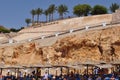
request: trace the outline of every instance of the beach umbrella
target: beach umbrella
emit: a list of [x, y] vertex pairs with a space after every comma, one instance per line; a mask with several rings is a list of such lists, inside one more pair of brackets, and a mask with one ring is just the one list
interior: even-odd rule
[[86, 70], [87, 68], [87, 76], [88, 74], [88, 67], [90, 66], [94, 66], [100, 63], [92, 60], [87, 60], [81, 63], [81, 64], [87, 67]]
[[120, 65], [120, 60], [115, 60], [113, 61], [109, 62], [114, 65]]
[[101, 60], [100, 59], [99, 64], [107, 64], [107, 62], [103, 60]]
[[45, 66], [41, 64], [40, 64], [35, 64], [30, 67], [41, 68]]
[[2, 73], [2, 69], [4, 68], [5, 64], [6, 63], [2, 62], [0, 63], [1, 75]]
[[81, 69], [86, 68], [82, 65], [69, 65], [67, 66], [75, 69]]
[[98, 66], [96, 67], [103, 68], [110, 68], [114, 67], [110, 64], [99, 64], [95, 66]]
[[111, 61], [110, 64], [111, 64], [115, 67], [113, 69], [117, 71], [119, 71], [120, 69], [120, 60], [113, 60], [115, 61]]

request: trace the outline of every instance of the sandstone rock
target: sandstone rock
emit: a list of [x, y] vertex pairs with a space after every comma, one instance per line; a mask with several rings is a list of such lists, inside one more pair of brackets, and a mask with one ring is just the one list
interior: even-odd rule
[[35, 64], [44, 64], [49, 63], [54, 64], [59, 63], [66, 64], [78, 62], [82, 63], [88, 59], [95, 61], [99, 61], [103, 60], [109, 62], [113, 60], [120, 59], [120, 35], [119, 37], [120, 32], [120, 28], [116, 26], [116, 27], [109, 28], [101, 30], [94, 30], [88, 31], [78, 35], [78, 33], [76, 34], [70, 35], [57, 40], [54, 44], [50, 46], [46, 46], [42, 47], [40, 46], [39, 42], [35, 42], [26, 43], [18, 45], [13, 45], [9, 47], [7, 46], [0, 47], [0, 61], [4, 61], [7, 64], [24, 64], [28, 65]]

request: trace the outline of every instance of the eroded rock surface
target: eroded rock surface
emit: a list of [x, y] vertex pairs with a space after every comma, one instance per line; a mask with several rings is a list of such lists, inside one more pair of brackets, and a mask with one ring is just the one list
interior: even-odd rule
[[0, 60], [6, 63], [7, 64], [41, 64], [45, 64], [48, 62], [55, 64], [56, 62], [61, 63], [65, 63], [79, 62], [83, 62], [88, 59], [95, 61], [99, 61], [103, 60], [108, 62], [114, 60], [120, 59], [120, 30], [119, 26], [117, 26], [115, 27], [109, 28], [101, 30], [91, 30], [86, 32], [74, 34], [75, 35], [70, 35], [57, 40], [55, 43], [50, 46], [46, 46], [42, 47], [40, 46], [39, 42], [33, 42], [21, 44], [17, 45], [7, 46], [0, 47]]

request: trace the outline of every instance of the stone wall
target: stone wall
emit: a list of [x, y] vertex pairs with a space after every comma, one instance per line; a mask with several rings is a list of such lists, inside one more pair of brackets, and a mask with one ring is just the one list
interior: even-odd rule
[[117, 9], [115, 13], [113, 13], [112, 20], [113, 23], [118, 22], [120, 22], [120, 9], [118, 9], [118, 11]]

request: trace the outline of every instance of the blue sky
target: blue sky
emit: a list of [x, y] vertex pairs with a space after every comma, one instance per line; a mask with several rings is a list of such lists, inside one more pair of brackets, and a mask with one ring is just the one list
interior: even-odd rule
[[[69, 16], [73, 15], [72, 12], [73, 6], [77, 5], [78, 4], [85, 4], [83, 3], [90, 4], [92, 6], [96, 5], [97, 4], [103, 5], [107, 7], [108, 7], [113, 3], [115, 2], [116, 3], [120, 4], [120, 0], [0, 0], [0, 25], [2, 25], [8, 28], [19, 28], [25, 26], [26, 26], [25, 19], [27, 18], [31, 18], [31, 16], [30, 12], [32, 9], [41, 8], [44, 10], [45, 9], [47, 9], [50, 4], [55, 4], [57, 6], [61, 4], [66, 4], [64, 5], [68, 6], [69, 12], [70, 13], [66, 16], [71, 15]], [[40, 15], [40, 20], [45, 20], [45, 16], [43, 14], [41, 17]], [[58, 18], [58, 16], [56, 13], [55, 17]]]

